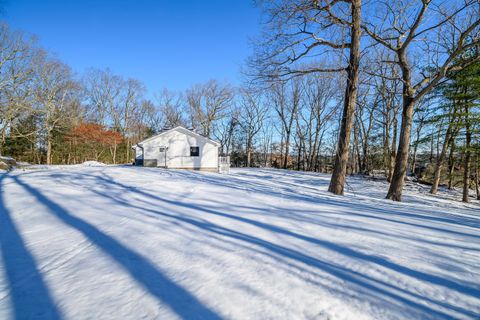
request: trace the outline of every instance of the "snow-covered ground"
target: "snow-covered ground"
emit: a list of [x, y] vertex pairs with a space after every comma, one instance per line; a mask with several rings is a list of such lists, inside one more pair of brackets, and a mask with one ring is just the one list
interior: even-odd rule
[[0, 319], [168, 319], [172, 318], [197, 319], [480, 319], [480, 209], [478, 201], [465, 205], [451, 199], [455, 196], [444, 191], [437, 196], [429, 196], [425, 186], [408, 184], [404, 204], [383, 200], [388, 185], [384, 182], [352, 178], [348, 180], [348, 193], [345, 197], [334, 196], [326, 192], [330, 176], [289, 171], [252, 169], [233, 169], [230, 175], [121, 166], [96, 166], [33, 167], [0, 174]]

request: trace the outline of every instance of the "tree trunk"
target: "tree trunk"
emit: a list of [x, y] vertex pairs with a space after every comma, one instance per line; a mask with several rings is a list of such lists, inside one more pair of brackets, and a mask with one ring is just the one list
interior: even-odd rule
[[52, 143], [51, 134], [49, 131], [47, 134], [47, 157], [46, 161], [47, 165], [51, 165], [52, 161], [51, 162], [52, 154]]
[[351, 5], [352, 20], [351, 33], [351, 44], [349, 62], [347, 70], [347, 84], [345, 94], [345, 98], [342, 118], [334, 167], [328, 191], [338, 195], [343, 195], [346, 177], [346, 173], [348, 158], [350, 137], [352, 129], [355, 108], [357, 96], [359, 72], [360, 50], [360, 39], [361, 31], [360, 27], [361, 15], [361, 0], [352, 0]]
[[315, 131], [313, 144], [313, 148], [311, 151], [311, 155], [309, 160], [310, 162], [309, 167], [309, 171], [316, 171], [317, 163], [317, 158], [318, 142], [320, 134], [320, 122], [317, 118], [317, 124], [315, 128]]
[[441, 173], [443, 162], [447, 152], [447, 150], [450, 144], [452, 127], [453, 123], [451, 122], [450, 122], [447, 129], [445, 136], [445, 140], [440, 154], [437, 160], [435, 168], [434, 177], [432, 184], [432, 186], [430, 192], [432, 194], [436, 194], [438, 190], [439, 180], [440, 182]]
[[468, 104], [465, 108], [465, 139], [466, 137], [465, 144], [465, 153], [464, 168], [463, 185], [463, 189], [462, 202], [469, 202], [470, 177], [470, 167], [471, 149], [470, 151], [471, 143], [471, 136], [472, 134], [470, 129], [469, 116], [469, 109]]
[[287, 169], [288, 165], [289, 148], [290, 140], [290, 132], [288, 132], [286, 136], [285, 145], [285, 152], [283, 166], [282, 164], [283, 169]]
[[405, 92], [409, 89], [404, 88], [402, 119], [399, 142], [398, 149], [395, 160], [395, 164], [393, 173], [388, 193], [386, 198], [395, 201], [401, 201], [402, 192], [404, 184], [404, 181], [407, 169], [412, 122], [414, 107], [414, 102], [412, 97]]
[[[284, 130], [282, 130], [282, 133], [280, 143], [280, 162], [281, 162], [279, 166], [281, 168], [283, 168], [284, 150]], [[276, 160], [275, 162], [277, 162]]]
[[462, 201], [465, 202], [469, 202], [469, 194], [470, 174], [470, 152], [468, 151], [467, 150], [465, 154], [464, 167], [463, 186]]
[[414, 146], [413, 156], [412, 157], [411, 172], [414, 173], [415, 173], [416, 169], [416, 164], [417, 154], [418, 146], [416, 143]]
[[251, 146], [252, 142], [251, 141], [251, 137], [247, 138], [246, 148], [247, 154], [247, 161], [246, 165], [247, 167], [251, 167], [251, 152], [252, 148]]
[[297, 171], [300, 171], [301, 167], [301, 152], [302, 150], [301, 141], [298, 145], [297, 163]]
[[475, 180], [476, 194], [477, 200], [480, 200], [480, 188], [479, 183], [480, 185], [479, 179], [480, 179], [479, 175], [478, 164], [478, 155], [476, 156], [475, 169]]
[[6, 127], [4, 126], [2, 130], [2, 136], [0, 146], [0, 156], [3, 156], [3, 152], [5, 152], [3, 150], [6, 143]]
[[434, 153], [434, 129], [432, 128], [430, 143], [430, 151], [429, 160], [429, 164], [431, 164], [433, 163]]
[[390, 116], [388, 112], [387, 117], [385, 124], [385, 129], [384, 145], [383, 150], [384, 170], [384, 174], [388, 181], [390, 181], [390, 152], [391, 154], [390, 147]]
[[113, 164], [116, 164], [116, 157], [117, 149], [117, 145], [118, 144], [114, 143], [113, 151], [113, 155], [112, 159], [113, 157], [112, 161], [113, 159]]
[[416, 169], [416, 164], [418, 147], [420, 138], [421, 128], [422, 127], [417, 127], [416, 134], [416, 138], [414, 144], [414, 148], [411, 167], [411, 172], [414, 173], [415, 173]]
[[455, 142], [455, 138], [453, 135], [450, 149], [449, 157], [448, 164], [449, 162], [448, 175], [448, 189], [451, 190], [453, 186], [453, 180], [454, 166], [455, 162], [454, 164], [455, 158], [454, 160]]
[[354, 144], [352, 152], [352, 157], [354, 160], [354, 164], [356, 164], [352, 166], [353, 172], [358, 173], [356, 174], [363, 172], [363, 165], [358, 138], [359, 133], [358, 126], [359, 125], [354, 124], [353, 132], [354, 136]]
[[363, 151], [362, 164], [363, 168], [362, 170], [364, 174], [368, 174], [370, 173], [369, 156], [369, 147], [368, 142], [364, 142], [363, 147]]
[[396, 154], [397, 143], [397, 139], [398, 123], [397, 116], [396, 112], [394, 112], [393, 123], [393, 133], [390, 150], [389, 157], [389, 172], [387, 180], [389, 182], [393, 181], [392, 180], [393, 175], [394, 171], [395, 163], [397, 152]]
[[131, 146], [130, 145], [130, 141], [128, 137], [126, 140], [126, 153], [127, 159], [126, 157], [126, 162], [129, 163], [131, 159], [130, 158], [130, 150]]

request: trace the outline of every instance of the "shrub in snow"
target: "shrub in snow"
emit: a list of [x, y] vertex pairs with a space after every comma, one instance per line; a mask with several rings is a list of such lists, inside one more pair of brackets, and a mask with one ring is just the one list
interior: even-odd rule
[[0, 170], [10, 170], [11, 167], [9, 165], [2, 161], [0, 161]]
[[13, 158], [5, 156], [0, 156], [0, 161], [1, 161], [10, 166], [15, 166], [16, 164], [16, 160]]
[[3, 170], [10, 170], [14, 167], [16, 166], [16, 162], [14, 158], [4, 156], [0, 156], [0, 169]]

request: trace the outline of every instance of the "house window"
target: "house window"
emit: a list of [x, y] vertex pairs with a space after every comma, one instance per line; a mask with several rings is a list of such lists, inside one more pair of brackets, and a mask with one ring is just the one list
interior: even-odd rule
[[198, 157], [199, 155], [199, 147], [190, 147], [190, 156], [193, 156]]

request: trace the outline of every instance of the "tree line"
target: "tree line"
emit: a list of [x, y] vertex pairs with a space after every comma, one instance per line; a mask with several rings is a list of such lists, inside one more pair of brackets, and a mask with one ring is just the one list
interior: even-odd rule
[[243, 69], [244, 83], [236, 87], [216, 79], [197, 84], [181, 92], [162, 89], [149, 98], [145, 85], [139, 80], [120, 76], [109, 70], [90, 69], [79, 75], [73, 73], [70, 67], [41, 48], [33, 37], [11, 29], [3, 23], [0, 28], [0, 104], [1, 154], [14, 156], [20, 161], [51, 164], [72, 164], [93, 160], [109, 163], [130, 163], [133, 159], [131, 145], [166, 128], [182, 125], [220, 142], [222, 154], [230, 155], [233, 166], [268, 167], [332, 173], [329, 192], [344, 194], [346, 174], [383, 175], [391, 183], [386, 197], [400, 202], [406, 176], [410, 174], [431, 185], [431, 192], [436, 193], [441, 183], [451, 188], [461, 185], [464, 191], [463, 201], [468, 201], [468, 191], [473, 188], [480, 199], [479, 180], [480, 130], [479, 1], [375, 1], [364, 3], [360, 0], [270, 0], [259, 3], [264, 17], [262, 34], [254, 43], [254, 54], [247, 60]]

